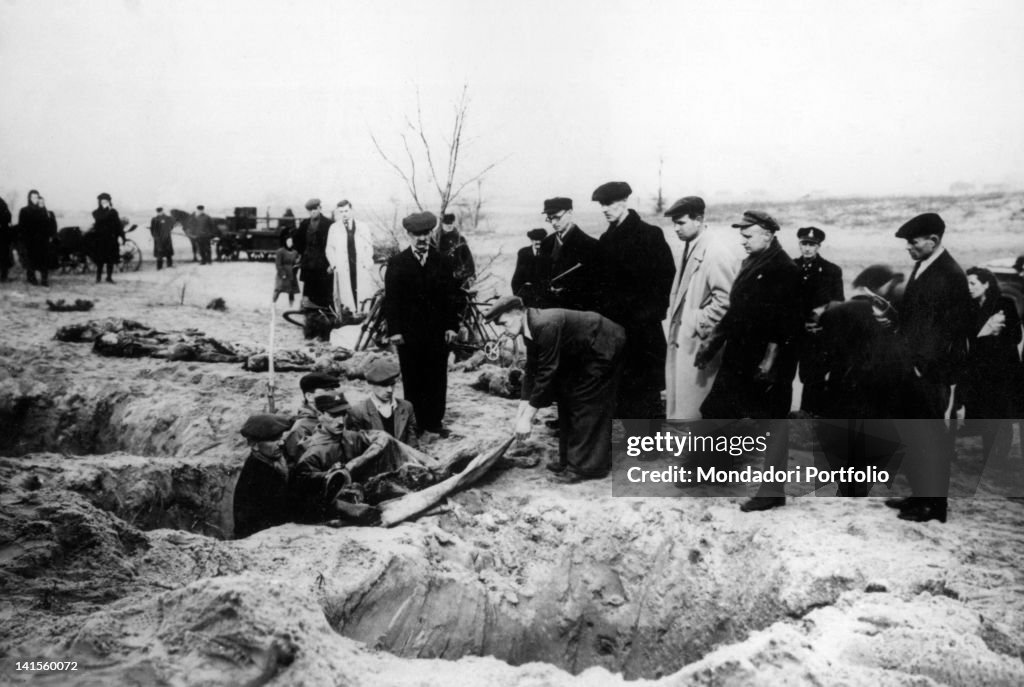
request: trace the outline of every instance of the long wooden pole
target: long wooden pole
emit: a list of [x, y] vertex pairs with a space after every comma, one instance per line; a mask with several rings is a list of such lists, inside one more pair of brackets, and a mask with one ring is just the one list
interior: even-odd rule
[[276, 314], [276, 302], [272, 299], [270, 311], [271, 314], [268, 353], [268, 383], [267, 388], [268, 412], [272, 413], [276, 412], [275, 407], [275, 336]]

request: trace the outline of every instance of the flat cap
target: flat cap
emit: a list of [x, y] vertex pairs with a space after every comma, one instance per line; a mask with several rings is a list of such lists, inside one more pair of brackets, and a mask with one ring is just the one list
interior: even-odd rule
[[803, 241], [808, 241], [820, 244], [825, 240], [826, 235], [824, 231], [816, 227], [805, 227], [798, 229], [797, 236], [798, 240]]
[[196, 206], [196, 209], [200, 211], [204, 211], [205, 210], [205, 206], [201, 204]]
[[161, 206], [156, 208], [156, 212], [163, 212], [163, 207]]
[[456, 216], [452, 213], [445, 213], [442, 217], [442, 224], [454, 224], [456, 220]]
[[271, 414], [256, 414], [250, 416], [243, 425], [240, 432], [245, 438], [255, 441], [271, 441], [277, 439], [292, 426], [291, 419], [283, 416]]
[[551, 215], [562, 211], [573, 210], [573, 203], [572, 199], [564, 197], [556, 197], [547, 199], [544, 201], [542, 214]]
[[608, 204], [628, 198], [632, 193], [632, 189], [628, 183], [620, 181], [613, 181], [601, 185], [592, 193], [592, 200], [604, 204]]
[[766, 212], [757, 210], [749, 210], [744, 212], [742, 220], [740, 222], [732, 224], [733, 228], [745, 228], [756, 225], [760, 226], [772, 232], [777, 232], [780, 228], [777, 222]]
[[512, 310], [521, 309], [525, 307], [522, 299], [517, 296], [505, 296], [498, 299], [484, 314], [484, 319], [489, 322], [493, 321], [502, 315]]
[[665, 217], [673, 218], [685, 215], [688, 216], [703, 216], [705, 212], [705, 203], [702, 198], [695, 196], [686, 196], [675, 201], [664, 214]]
[[104, 200], [111, 201], [112, 199], [110, 194], [105, 192], [102, 193], [101, 193], [97, 196], [97, 200], [100, 201]]
[[340, 378], [323, 372], [312, 372], [301, 377], [299, 382], [301, 393], [307, 393], [321, 389], [336, 389], [340, 387]]
[[435, 215], [428, 211], [416, 213], [407, 216], [402, 220], [402, 224], [406, 231], [415, 235], [425, 234], [433, 230], [437, 225], [437, 219]]
[[335, 414], [348, 409], [349, 405], [346, 398], [343, 393], [339, 392], [321, 396], [316, 399], [315, 404], [316, 410], [322, 413]]
[[307, 200], [304, 206], [307, 211], [311, 211], [320, 207], [321, 207], [321, 200], [318, 198], [312, 198]]
[[539, 241], [544, 239], [547, 235], [546, 229], [541, 228], [537, 228], [527, 231], [527, 237], [532, 241]]
[[945, 230], [945, 224], [941, 217], [936, 213], [923, 213], [913, 218], [901, 226], [896, 233], [896, 238], [910, 239], [933, 234], [942, 237]]
[[400, 367], [395, 361], [389, 358], [378, 358], [370, 363], [365, 373], [366, 381], [372, 384], [385, 386], [394, 384], [397, 379], [400, 375]]

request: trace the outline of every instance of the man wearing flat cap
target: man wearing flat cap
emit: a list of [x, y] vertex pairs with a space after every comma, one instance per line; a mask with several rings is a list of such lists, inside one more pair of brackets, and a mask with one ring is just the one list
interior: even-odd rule
[[542, 228], [535, 228], [526, 233], [531, 245], [519, 249], [515, 268], [511, 283], [512, 293], [519, 296], [531, 305], [535, 305], [542, 300], [547, 281], [550, 277], [550, 258], [541, 254], [541, 246], [548, 233]]
[[293, 239], [294, 248], [300, 255], [300, 278], [303, 283], [303, 297], [309, 304], [325, 308], [330, 306], [333, 300], [334, 279], [329, 270], [330, 266], [326, 251], [331, 221], [322, 214], [320, 200], [315, 197], [306, 202], [305, 207], [310, 215], [301, 221]]
[[434, 239], [437, 249], [445, 261], [451, 266], [453, 279], [459, 288], [469, 288], [473, 283], [476, 276], [474, 259], [468, 243], [456, 225], [456, 216], [452, 213], [445, 213], [442, 217], [442, 221]]
[[189, 219], [189, 235], [194, 238], [195, 246], [198, 250], [201, 265], [207, 265], [212, 264], [211, 242], [217, 231], [212, 218], [206, 214], [204, 205], [197, 205], [196, 210]]
[[[792, 404], [792, 383], [796, 370], [796, 339], [802, 326], [798, 292], [800, 275], [797, 266], [780, 245], [776, 236], [780, 226], [767, 212], [750, 210], [732, 227], [740, 229], [741, 241], [748, 256], [742, 263], [731, 290], [729, 308], [710, 337], [708, 346], [701, 350], [697, 361], [699, 367], [709, 362], [719, 347], [724, 345], [721, 365], [712, 387], [701, 407], [702, 417], [709, 419], [733, 419], [750, 418], [760, 421], [756, 430], [741, 430], [753, 434], [770, 434], [764, 466], [780, 470], [788, 469], [788, 424], [786, 420]], [[743, 511], [765, 510], [785, 504], [783, 484], [764, 484], [756, 497], [740, 506]]]
[[271, 414], [259, 414], [248, 417], [240, 431], [249, 444], [250, 452], [236, 482], [233, 499], [234, 538], [243, 538], [261, 530], [288, 522], [291, 517], [288, 484], [288, 468], [282, 449], [282, 436], [290, 425], [289, 418]]
[[157, 264], [157, 270], [161, 270], [165, 259], [168, 267], [173, 267], [173, 245], [171, 235], [175, 222], [174, 218], [167, 214], [162, 206], [155, 209], [157, 213], [151, 220], [150, 229], [154, 247], [154, 254]]
[[340, 380], [335, 376], [321, 372], [311, 372], [302, 376], [299, 381], [300, 391], [302, 395], [302, 403], [295, 415], [294, 422], [284, 437], [284, 451], [289, 465], [295, 465], [305, 449], [305, 442], [315, 429], [319, 421], [319, 415], [315, 407], [315, 401], [319, 396], [326, 395], [340, 387]]
[[704, 220], [705, 204], [702, 198], [689, 196], [678, 200], [664, 213], [673, 223], [677, 236], [684, 246], [681, 261], [677, 267], [670, 298], [667, 322], [666, 399], [666, 418], [683, 420], [700, 418], [700, 406], [711, 387], [720, 364], [720, 354], [699, 369], [695, 364], [697, 353], [729, 308], [729, 294], [740, 262], [726, 245], [708, 230]]
[[390, 258], [385, 277], [384, 313], [390, 340], [397, 348], [406, 399], [412, 403], [420, 430], [446, 434], [443, 423], [446, 406], [448, 345], [454, 341], [459, 325], [458, 314], [462, 299], [458, 296], [450, 265], [431, 244], [430, 235], [437, 225], [436, 216], [428, 211], [405, 216], [403, 223], [412, 245]]
[[611, 435], [626, 336], [621, 326], [595, 312], [550, 308], [546, 309], [526, 308], [519, 297], [509, 296], [499, 300], [485, 314], [485, 320], [495, 321], [513, 338], [522, 335], [526, 343], [527, 357], [522, 386], [522, 394], [514, 426], [516, 438], [524, 440], [530, 436], [534, 417], [539, 409], [556, 402], [559, 413], [559, 461], [547, 467], [557, 474], [556, 480], [570, 483], [605, 477], [611, 468]]
[[600, 301], [598, 290], [602, 262], [599, 241], [585, 233], [574, 221], [573, 199], [565, 197], [555, 197], [544, 200], [542, 213], [554, 232], [542, 240], [539, 252], [546, 264], [548, 272], [543, 281], [547, 286], [535, 304], [539, 307], [557, 307], [574, 310], [596, 311]]
[[366, 371], [365, 377], [370, 386], [370, 396], [362, 402], [353, 404], [349, 411], [345, 427], [352, 431], [369, 430], [383, 431], [402, 442], [414, 447], [417, 445], [415, 412], [411, 403], [403, 399], [396, 398], [394, 394], [395, 385], [400, 375], [400, 366], [391, 358], [379, 358], [370, 363]]
[[804, 329], [799, 338], [799, 374], [803, 387], [800, 406], [801, 410], [816, 415], [821, 415], [827, 368], [821, 349], [821, 342], [815, 333], [817, 329], [814, 312], [816, 308], [831, 302], [842, 302], [844, 298], [843, 275], [839, 266], [823, 258], [819, 253], [821, 245], [826, 236], [824, 231], [816, 227], [801, 227], [797, 232], [801, 256], [795, 260], [801, 275], [800, 287], [801, 313], [804, 323]]
[[943, 422], [950, 399], [951, 387], [961, 373], [973, 324], [972, 308], [965, 273], [942, 243], [946, 225], [937, 213], [923, 213], [902, 224], [895, 236], [905, 240], [908, 253], [915, 263], [900, 304], [899, 333], [913, 366], [912, 400], [900, 417], [915, 420], [899, 423], [907, 446], [906, 471], [913, 497], [886, 502], [900, 510], [900, 518], [915, 521], [946, 520], [950, 467], [955, 448]]
[[627, 182], [609, 182], [598, 187], [592, 194], [592, 200], [598, 202], [609, 226], [600, 239], [603, 262], [599, 312], [625, 328], [627, 337], [623, 378], [619, 388], [619, 400], [617, 414], [619, 418], [654, 419], [665, 416], [660, 396], [665, 387], [666, 339], [662, 324], [667, 312], [675, 271], [672, 254], [661, 229], [642, 221], [636, 211], [627, 208], [627, 200], [633, 191]]

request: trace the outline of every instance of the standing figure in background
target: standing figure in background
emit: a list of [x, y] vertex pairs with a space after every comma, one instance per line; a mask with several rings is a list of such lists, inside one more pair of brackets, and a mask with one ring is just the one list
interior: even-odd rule
[[46, 213], [46, 230], [48, 238], [46, 264], [47, 268], [54, 268], [58, 266], [58, 261], [56, 253], [56, 245], [58, 233], [58, 226], [55, 213], [47, 208], [45, 197], [39, 196], [39, 205]]
[[95, 235], [94, 254], [93, 258], [97, 266], [96, 283], [101, 282], [104, 265], [106, 269], [106, 279], [107, 283], [113, 283], [112, 274], [114, 268], [121, 260], [120, 245], [125, 239], [123, 224], [117, 210], [113, 208], [110, 193], [101, 193], [98, 197], [98, 208], [92, 212]]
[[157, 215], [152, 218], [150, 228], [154, 246], [154, 256], [157, 262], [157, 270], [162, 270], [165, 258], [169, 269], [173, 266], [173, 256], [174, 252], [171, 234], [175, 223], [174, 219], [164, 211], [164, 207], [156, 207]]
[[212, 219], [206, 214], [204, 205], [197, 205], [196, 212], [190, 217], [190, 235], [195, 237], [194, 241], [199, 251], [200, 265], [206, 265], [212, 264], [211, 240], [216, 234], [216, 228]]
[[285, 231], [280, 234], [280, 246], [275, 255], [275, 264], [276, 274], [273, 301], [276, 303], [278, 297], [282, 292], [288, 295], [289, 306], [293, 306], [295, 294], [299, 291], [296, 271], [298, 267], [299, 254], [294, 248], [293, 239], [289, 232]]
[[450, 264], [452, 271], [452, 276], [457, 286], [461, 288], [469, 288], [475, 280], [476, 275], [474, 258], [466, 240], [455, 225], [456, 217], [451, 212], [443, 215], [441, 226], [436, 241], [437, 248], [442, 257]]
[[800, 290], [801, 308], [804, 321], [804, 329], [799, 338], [799, 373], [803, 388], [800, 407], [803, 411], [816, 415], [821, 415], [825, 387], [826, 363], [822, 354], [820, 340], [816, 334], [815, 309], [831, 302], [845, 301], [842, 270], [839, 266], [826, 260], [819, 255], [820, 247], [826, 236], [825, 232], [816, 227], [802, 227], [797, 232], [801, 256], [795, 260], [801, 274]]
[[596, 188], [591, 199], [599, 203], [609, 226], [600, 239], [604, 267], [603, 271], [604, 283], [600, 291], [604, 303], [598, 308], [601, 314], [622, 325], [626, 331], [625, 366], [618, 391], [619, 401], [616, 413], [618, 418], [655, 419], [665, 417], [660, 392], [665, 388], [666, 340], [662, 325], [668, 308], [675, 270], [672, 254], [661, 229], [642, 221], [636, 211], [627, 208], [627, 200], [633, 191], [627, 182], [609, 182]]
[[357, 223], [352, 216], [353, 206], [348, 200], [341, 200], [333, 212], [333, 222], [329, 229], [325, 251], [330, 271], [333, 275], [333, 292], [335, 310], [340, 314], [347, 310], [353, 314], [359, 312], [360, 302], [373, 296], [376, 290], [374, 279], [375, 267], [373, 260], [373, 245], [368, 229]]
[[10, 210], [3, 198], [0, 198], [0, 282], [4, 282], [8, 280], [9, 270], [13, 263], [12, 248], [13, 242], [13, 233], [11, 227], [12, 215]]
[[602, 251], [599, 241], [586, 233], [575, 224], [572, 198], [555, 197], [544, 200], [542, 213], [555, 231], [542, 241], [540, 254], [548, 263], [546, 300], [537, 307], [558, 307], [567, 309], [598, 312], [601, 306]]
[[536, 228], [527, 232], [527, 236], [530, 241], [530, 245], [520, 249], [517, 253], [517, 261], [511, 281], [512, 293], [522, 298], [529, 307], [535, 307], [538, 299], [542, 299], [547, 282], [550, 278], [550, 258], [541, 254], [541, 245], [546, 236], [546, 231], [542, 228]]
[[[40, 284], [48, 287], [48, 268], [50, 237], [50, 221], [46, 210], [41, 204], [41, 196], [37, 190], [31, 190], [28, 195], [28, 204], [19, 211], [18, 231], [20, 239], [24, 248], [23, 258], [26, 264], [26, 279], [29, 284]], [[40, 274], [37, 282], [36, 272]]]
[[304, 307], [310, 306], [326, 308], [332, 303], [333, 278], [329, 271], [330, 266], [326, 254], [326, 247], [331, 221], [322, 215], [320, 199], [314, 198], [306, 202], [305, 206], [310, 216], [302, 220], [294, 237], [294, 245], [300, 256], [300, 271], [303, 284]]
[[711, 387], [721, 362], [721, 356], [717, 355], [700, 368], [695, 365], [697, 353], [729, 308], [729, 294], [738, 269], [738, 260], [726, 246], [708, 231], [704, 218], [705, 204], [702, 198], [692, 196], [679, 199], [665, 213], [673, 222], [677, 236], [684, 245], [683, 255], [672, 288], [667, 322], [666, 397], [666, 415], [667, 419], [692, 420], [700, 418], [700, 406]]

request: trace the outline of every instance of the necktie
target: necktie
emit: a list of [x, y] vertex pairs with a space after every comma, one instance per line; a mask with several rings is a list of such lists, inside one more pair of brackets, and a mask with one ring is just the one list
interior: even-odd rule
[[553, 249], [551, 258], [553, 263], [557, 263], [559, 257], [561, 252], [562, 246], [561, 236], [556, 236], [555, 244]]
[[426, 256], [426, 250], [422, 250], [416, 249], [415, 254], [417, 259], [421, 265], [424, 265]]
[[916, 262], [909, 279], [907, 283], [909, 284], [914, 281], [918, 273], [920, 267], [922, 262]]
[[685, 243], [684, 253], [681, 265], [681, 273], [685, 271], [689, 257], [690, 253], [691, 246], [691, 242], [687, 241]]

